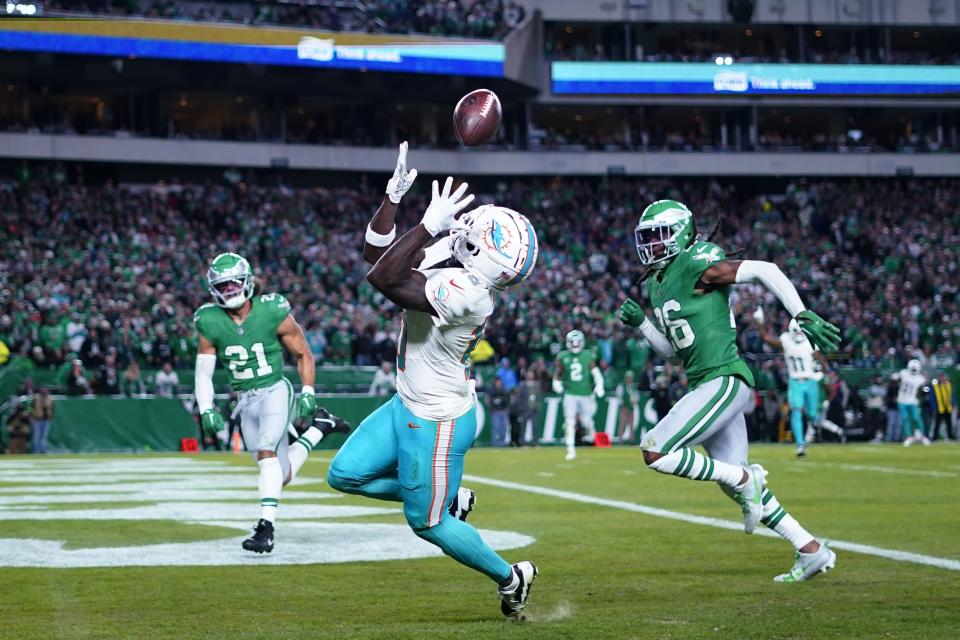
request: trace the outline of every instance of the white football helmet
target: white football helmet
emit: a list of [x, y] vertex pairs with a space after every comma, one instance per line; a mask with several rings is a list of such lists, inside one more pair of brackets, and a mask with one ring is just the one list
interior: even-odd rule
[[516, 211], [495, 205], [484, 205], [462, 215], [453, 231], [453, 257], [461, 263], [465, 269], [489, 287], [499, 290], [518, 284], [527, 278], [532, 272], [538, 256], [538, 242], [534, 228], [526, 217]]
[[788, 328], [788, 332], [795, 342], [800, 343], [806, 340], [806, 337], [799, 324], [796, 319], [791, 319]]
[[908, 362], [907, 366], [907, 370], [911, 373], [916, 375], [920, 373], [922, 368], [920, 361], [917, 359], [913, 359]]
[[217, 305], [223, 308], [232, 309], [238, 308], [253, 296], [254, 286], [254, 278], [249, 262], [241, 256], [235, 253], [223, 253], [214, 258], [207, 273], [208, 290], [213, 297]]
[[584, 348], [585, 342], [585, 335], [579, 330], [572, 330], [566, 334], [565, 342], [567, 349], [573, 353], [579, 353]]

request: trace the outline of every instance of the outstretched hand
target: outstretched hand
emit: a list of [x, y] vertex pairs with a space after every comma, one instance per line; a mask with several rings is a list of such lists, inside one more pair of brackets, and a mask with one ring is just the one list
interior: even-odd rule
[[827, 354], [835, 352], [840, 345], [840, 335], [839, 328], [825, 320], [815, 313], [809, 310], [805, 310], [797, 314], [796, 318], [801, 329], [815, 347]]
[[422, 219], [422, 224], [433, 237], [453, 227], [455, 215], [468, 206], [474, 199], [475, 195], [465, 195], [469, 185], [464, 182], [452, 194], [453, 177], [447, 177], [442, 192], [437, 181], [432, 182], [432, 199]]
[[390, 201], [395, 204], [398, 204], [403, 196], [412, 186], [418, 174], [417, 170], [414, 168], [407, 171], [407, 159], [408, 143], [405, 141], [400, 144], [398, 157], [396, 167], [393, 175], [388, 182], [386, 193]]

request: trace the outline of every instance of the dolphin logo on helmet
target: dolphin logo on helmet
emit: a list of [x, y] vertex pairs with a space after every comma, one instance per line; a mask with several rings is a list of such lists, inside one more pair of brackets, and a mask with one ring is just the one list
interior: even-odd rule
[[537, 260], [539, 247], [535, 230], [527, 218], [514, 210], [495, 205], [484, 205], [461, 216], [457, 226], [453, 231], [453, 255], [467, 271], [489, 287], [499, 290], [518, 284], [530, 276]]

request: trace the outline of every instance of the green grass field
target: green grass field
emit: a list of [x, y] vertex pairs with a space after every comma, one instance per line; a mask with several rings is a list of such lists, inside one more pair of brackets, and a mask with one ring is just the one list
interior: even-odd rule
[[[524, 624], [502, 620], [492, 582], [444, 557], [374, 560], [430, 552], [405, 531], [397, 505], [335, 494], [322, 482], [330, 452], [317, 452], [281, 502], [276, 549], [269, 558], [244, 556], [238, 544], [257, 516], [256, 468], [246, 455], [0, 457], [0, 585], [0, 638], [225, 638], [386, 638], [586, 638], [960, 638], [960, 446], [913, 447], [852, 445], [812, 447], [808, 459], [797, 461], [788, 446], [754, 446], [751, 456], [770, 470], [769, 482], [785, 507], [815, 534], [839, 541], [837, 569], [799, 585], [775, 584], [771, 578], [792, 565], [792, 549], [782, 540], [639, 512], [626, 503], [736, 522], [740, 511], [713, 485], [664, 476], [644, 469], [638, 449], [582, 450], [576, 463], [565, 463], [561, 448], [472, 451], [465, 470], [480, 497], [470, 521], [508, 546], [535, 542], [501, 552], [510, 561], [533, 559], [541, 569]], [[843, 548], [844, 543], [871, 546], [858, 552]], [[592, 497], [618, 502], [591, 505]], [[541, 488], [569, 493], [535, 494]], [[206, 566], [149, 566], [162, 563]]]

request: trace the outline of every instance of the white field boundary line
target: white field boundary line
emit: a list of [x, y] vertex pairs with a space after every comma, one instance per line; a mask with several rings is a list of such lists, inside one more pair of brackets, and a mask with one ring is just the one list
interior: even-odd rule
[[814, 462], [804, 461], [798, 464], [805, 466], [810, 466], [830, 468], [853, 471], [866, 471], [893, 474], [945, 478], [955, 478], [960, 477], [960, 473], [931, 470], [920, 470], [886, 466], [870, 465], [864, 465], [847, 463]]
[[[606, 507], [689, 523], [742, 532], [743, 524], [739, 522], [672, 511], [629, 502], [596, 497], [579, 493], [482, 477], [466, 473], [462, 478], [469, 482], [552, 497], [581, 503]], [[830, 544], [832, 548], [850, 551], [897, 561], [929, 566], [960, 572], [960, 561], [898, 550], [831, 539]], [[779, 538], [772, 530], [758, 528], [754, 535]]]

